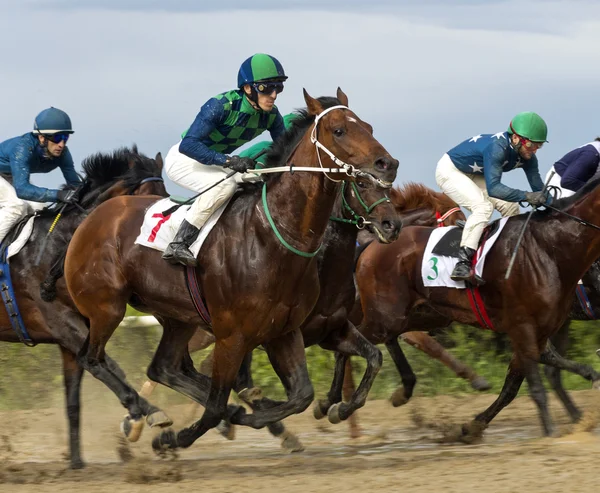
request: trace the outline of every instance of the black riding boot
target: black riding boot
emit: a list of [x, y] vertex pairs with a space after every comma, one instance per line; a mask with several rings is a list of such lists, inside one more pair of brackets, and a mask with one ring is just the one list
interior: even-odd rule
[[191, 245], [197, 238], [199, 233], [199, 229], [189, 223], [184, 219], [181, 224], [175, 237], [166, 249], [162, 257], [170, 263], [175, 264], [179, 263], [185, 266], [197, 266], [197, 260], [189, 249]]
[[484, 284], [484, 280], [475, 275], [475, 270], [473, 265], [473, 256], [475, 255], [476, 251], [470, 247], [462, 246], [459, 250], [458, 256], [459, 260], [454, 269], [450, 277], [452, 280], [457, 282], [462, 281], [468, 282], [474, 285], [479, 285]]

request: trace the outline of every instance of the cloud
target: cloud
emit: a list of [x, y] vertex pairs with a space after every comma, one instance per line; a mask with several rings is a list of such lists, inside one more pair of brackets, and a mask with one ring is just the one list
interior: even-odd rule
[[[447, 6], [446, 2], [403, 2], [403, 12], [383, 1], [374, 2], [379, 11], [360, 11], [356, 1], [335, 15], [314, 10], [205, 11], [113, 10], [92, 7], [100, 2], [77, 2], [87, 8], [70, 9], [71, 2], [52, 0], [25, 3], [14, 9], [3, 11], [4, 28], [0, 31], [0, 45], [13, 47], [2, 54], [0, 141], [28, 130], [36, 113], [51, 104], [70, 112], [77, 132], [68, 144], [77, 161], [98, 150], [107, 151], [136, 141], [145, 153], [167, 152], [209, 97], [234, 87], [239, 63], [254, 52], [270, 52], [279, 58], [290, 78], [277, 102], [283, 113], [303, 105], [302, 90], [305, 86], [312, 95], [333, 95], [339, 84], [349, 96], [351, 108], [374, 126], [376, 136], [401, 162], [399, 180], [415, 180], [435, 187], [434, 170], [438, 158], [452, 146], [476, 133], [501, 131], [516, 112], [534, 109], [548, 120], [551, 142], [539, 153], [544, 172], [565, 152], [592, 139], [599, 132], [595, 116], [599, 101], [597, 82], [600, 78], [600, 65], [595, 63], [600, 36], [598, 9], [587, 3], [585, 17], [577, 8], [567, 9], [555, 2], [517, 2], [460, 2]], [[521, 172], [516, 171], [505, 176], [527, 187]], [[164, 2], [180, 6], [188, 2]]]

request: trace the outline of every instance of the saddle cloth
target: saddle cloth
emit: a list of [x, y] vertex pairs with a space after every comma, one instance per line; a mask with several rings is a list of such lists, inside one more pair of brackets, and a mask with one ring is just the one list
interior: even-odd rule
[[[428, 241], [423, 258], [422, 267], [422, 278], [425, 287], [447, 287], [459, 289], [463, 289], [466, 287], [464, 282], [456, 282], [449, 278], [458, 260], [455, 256], [436, 255], [433, 251], [438, 243], [452, 230], [456, 229], [456, 226], [452, 226], [433, 229]], [[500, 235], [508, 219], [506, 217], [498, 220], [498, 226], [492, 234], [478, 250], [478, 259], [475, 267], [477, 275], [482, 276], [487, 255]]]
[[[25, 245], [29, 239], [33, 230], [35, 216], [31, 216], [14, 241], [12, 241], [8, 247], [7, 260], [19, 253]], [[6, 236], [10, 236], [10, 234]]]
[[[176, 235], [178, 229], [191, 205], [180, 206], [176, 211], [165, 217], [161, 213], [176, 204], [167, 197], [158, 201], [154, 204], [146, 211], [140, 233], [136, 239], [135, 243], [164, 252], [166, 248]], [[196, 258], [203, 243], [214, 226], [222, 214], [229, 202], [227, 201], [212, 214], [201, 229], [197, 239], [190, 247], [190, 250]]]

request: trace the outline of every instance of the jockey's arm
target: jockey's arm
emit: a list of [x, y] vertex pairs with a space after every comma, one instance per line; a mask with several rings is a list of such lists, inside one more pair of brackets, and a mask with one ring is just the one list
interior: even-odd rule
[[20, 199], [38, 202], [56, 202], [58, 195], [58, 190], [45, 188], [36, 186], [30, 183], [30, 163], [35, 149], [24, 143], [18, 143], [15, 147], [10, 157], [11, 171], [14, 189], [17, 195]]
[[68, 185], [76, 186], [80, 184], [81, 180], [75, 170], [74, 162], [71, 154], [68, 148], [65, 148], [64, 152], [60, 159], [61, 159], [59, 166], [64, 177]]
[[182, 141], [179, 147], [179, 152], [194, 160], [206, 165], [224, 165], [229, 156], [211, 149], [203, 142], [217, 126], [221, 121], [224, 115], [224, 109], [222, 104], [216, 98], [212, 98], [204, 104]]
[[484, 174], [488, 196], [509, 202], [515, 202], [524, 201], [526, 197], [525, 192], [520, 190], [509, 187], [501, 183], [501, 179], [503, 171], [503, 164], [508, 159], [506, 150], [500, 144], [499, 138], [494, 144], [489, 146], [484, 150], [483, 157]]
[[563, 159], [569, 158], [565, 171], [561, 177], [561, 186], [569, 190], [576, 191], [583, 187], [587, 181], [589, 181], [597, 171], [600, 161], [600, 156], [593, 146], [584, 146], [576, 150], [579, 152], [572, 152], [568, 154]]
[[522, 167], [524, 171], [528, 180], [530, 186], [533, 192], [537, 192], [543, 190], [544, 184], [539, 172], [539, 167], [537, 158], [534, 154], [531, 159]]

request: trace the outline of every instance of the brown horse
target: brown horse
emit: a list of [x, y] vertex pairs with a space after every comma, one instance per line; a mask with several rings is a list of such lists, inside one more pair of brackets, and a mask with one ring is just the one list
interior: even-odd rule
[[[68, 288], [79, 310], [90, 320], [90, 338], [80, 357], [81, 364], [112, 388], [135, 421], [140, 421], [148, 404], [120, 377], [110, 372], [104, 361], [104, 347], [123, 317], [127, 302], [155, 316], [164, 328], [163, 336], [148, 372], [149, 377], [180, 392], [205, 405], [205, 412], [197, 423], [177, 433], [165, 431], [152, 442], [155, 449], [187, 447], [226, 417], [233, 423], [259, 428], [306, 409], [313, 398], [313, 389], [308, 375], [300, 326], [318, 299], [319, 285], [316, 258], [340, 185], [337, 179], [352, 180], [358, 175], [391, 184], [399, 164], [372, 135], [372, 128], [347, 108], [347, 97], [339, 88], [337, 98], [314, 99], [304, 92], [307, 109], [268, 155], [267, 165], [285, 163], [317, 168], [327, 165], [344, 168], [347, 174], [284, 173], [267, 180], [260, 191], [244, 193], [231, 203], [209, 235], [199, 256], [198, 278], [212, 321], [212, 331], [216, 340], [211, 380], [194, 370], [187, 348], [188, 341], [202, 322], [187, 292], [183, 269], [164, 262], [159, 252], [134, 244], [146, 208], [154, 202], [150, 199], [130, 197], [113, 199], [98, 207], [78, 229], [69, 246], [65, 269]], [[248, 415], [239, 407], [227, 408], [227, 401], [242, 362], [247, 353], [262, 343], [288, 394], [288, 402], [270, 402], [268, 407]], [[110, 225], [104, 220], [112, 217]]]
[[[530, 394], [538, 407], [544, 434], [549, 436], [555, 430], [548, 412], [546, 395], [537, 364], [541, 363], [577, 373], [599, 386], [600, 375], [590, 367], [571, 362], [559, 356], [547, 341], [560, 327], [568, 315], [578, 281], [600, 255], [600, 234], [595, 223], [600, 212], [600, 180], [594, 180], [572, 197], [558, 201], [552, 210], [534, 212], [523, 237], [510, 278], [505, 280], [508, 263], [525, 221], [525, 214], [509, 218], [501, 235], [490, 251], [483, 274], [486, 284], [479, 289], [491, 322], [496, 330], [509, 336], [514, 352], [503, 388], [498, 398], [487, 410], [476, 416], [472, 426], [463, 426], [462, 432], [467, 439], [470, 433], [480, 432], [516, 395], [524, 379], [528, 382]], [[357, 282], [361, 296], [363, 319], [359, 329], [371, 341], [386, 342], [391, 338], [410, 330], [424, 330], [447, 325], [453, 320], [477, 326], [477, 318], [471, 309], [466, 290], [438, 287], [425, 289], [421, 275], [421, 265], [426, 244], [433, 229], [421, 227], [406, 227], [396, 242], [388, 246], [373, 245], [361, 256], [357, 269]]]
[[[27, 330], [35, 343], [58, 344], [62, 354], [67, 413], [69, 425], [70, 461], [72, 469], [82, 468], [84, 464], [81, 457], [79, 429], [80, 417], [80, 386], [83, 369], [77, 364], [75, 356], [82, 346], [88, 333], [85, 321], [76, 310], [63, 282], [59, 283], [57, 288], [51, 287], [51, 292], [46, 291], [46, 296], [55, 299], [51, 304], [41, 300], [40, 284], [46, 277], [52, 265], [57, 262], [61, 266], [67, 244], [76, 228], [85, 216], [77, 207], [67, 206], [49, 238], [38, 266], [33, 263], [40, 251], [42, 242], [57, 214], [57, 208], [43, 210], [35, 220], [33, 232], [29, 241], [19, 253], [10, 259], [10, 268], [15, 290], [15, 296]], [[135, 146], [133, 150], [121, 149], [110, 155], [98, 154], [83, 160], [84, 184], [79, 195], [81, 205], [88, 213], [104, 200], [123, 194], [143, 195], [148, 194], [166, 194], [161, 177], [162, 159], [159, 153], [154, 161], [138, 153]], [[12, 328], [3, 305], [0, 309], [0, 342], [20, 342]], [[110, 364], [117, 372], [119, 367], [109, 359]]]

